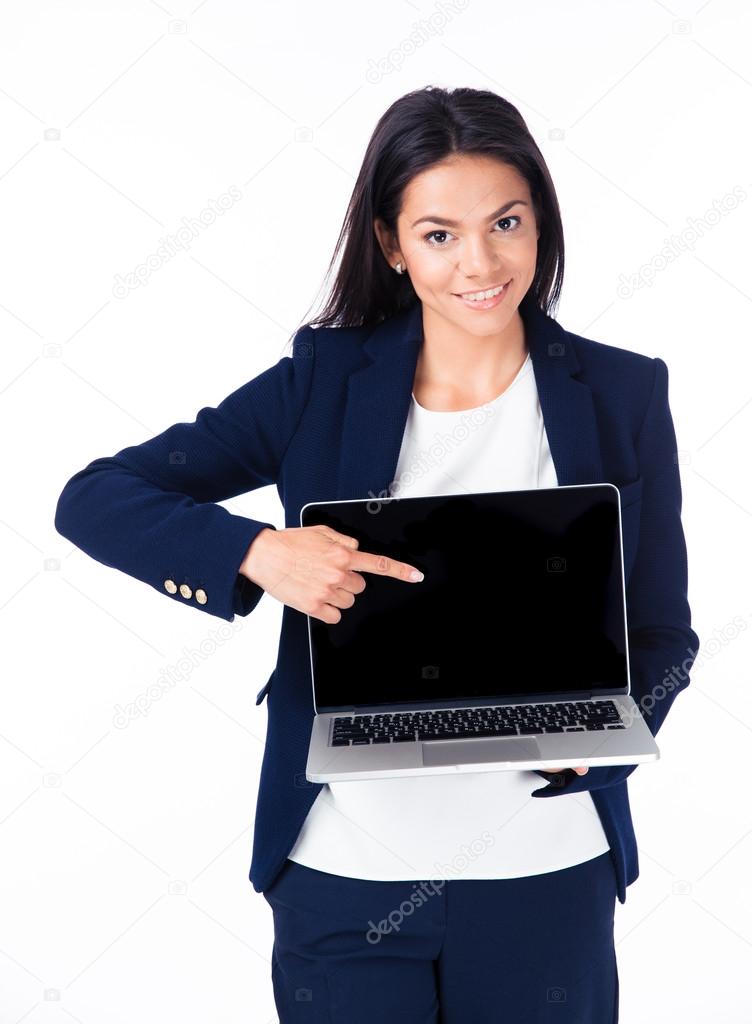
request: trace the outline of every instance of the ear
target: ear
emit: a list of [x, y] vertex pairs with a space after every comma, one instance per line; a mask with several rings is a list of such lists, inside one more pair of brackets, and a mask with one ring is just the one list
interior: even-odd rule
[[401, 259], [401, 254], [393, 235], [381, 218], [375, 218], [374, 223], [374, 229], [379, 245], [384, 256], [389, 265], [393, 267], [396, 262]]

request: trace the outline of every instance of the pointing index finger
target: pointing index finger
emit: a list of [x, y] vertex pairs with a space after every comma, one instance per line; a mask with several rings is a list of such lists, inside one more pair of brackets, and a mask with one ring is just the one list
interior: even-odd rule
[[389, 576], [404, 581], [417, 582], [423, 579], [423, 573], [410, 564], [402, 562], [396, 559], [392, 559], [387, 556], [358, 551], [353, 556], [357, 571], [371, 572], [376, 574]]

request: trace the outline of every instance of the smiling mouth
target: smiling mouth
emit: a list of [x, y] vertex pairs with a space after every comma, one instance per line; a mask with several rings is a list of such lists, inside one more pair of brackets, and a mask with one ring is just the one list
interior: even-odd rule
[[[468, 305], [472, 305], [477, 303], [478, 307], [483, 308], [486, 304], [498, 302], [506, 295], [511, 279], [500, 285], [496, 285], [489, 289], [479, 289], [473, 292], [459, 293], [451, 293], [456, 297], [460, 298]], [[478, 296], [476, 299], [472, 296]]]
[[505, 287], [511, 282], [507, 281], [481, 289], [476, 289], [462, 293], [452, 293], [459, 297], [464, 298], [469, 298], [475, 295], [480, 295], [490, 291], [493, 292]]

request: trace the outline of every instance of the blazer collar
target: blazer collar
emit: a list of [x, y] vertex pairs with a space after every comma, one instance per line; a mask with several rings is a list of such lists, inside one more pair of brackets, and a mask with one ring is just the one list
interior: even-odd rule
[[[337, 499], [389, 498], [410, 406], [418, 355], [423, 339], [422, 304], [418, 303], [373, 328], [361, 348], [368, 362], [349, 376], [343, 425]], [[537, 390], [548, 441], [559, 485], [603, 482], [603, 470], [591, 387], [576, 378], [580, 366], [571, 335], [537, 306], [529, 291], [519, 306], [533, 366]]]

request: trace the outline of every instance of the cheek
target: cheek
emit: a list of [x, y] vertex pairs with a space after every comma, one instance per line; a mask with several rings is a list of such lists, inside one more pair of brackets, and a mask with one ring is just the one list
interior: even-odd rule
[[517, 266], [522, 267], [531, 263], [535, 263], [537, 255], [537, 240], [534, 234], [527, 237], [516, 239], [514, 243], [500, 248], [500, 253], [506, 260], [510, 266]]
[[421, 249], [414, 251], [411, 261], [411, 277], [414, 284], [430, 289], [435, 288], [441, 290], [446, 290], [448, 282], [452, 279], [453, 268], [447, 259], [437, 252]]
[[538, 240], [534, 233], [526, 240], [526, 244], [523, 249], [523, 262], [535, 265], [537, 258], [538, 244]]

